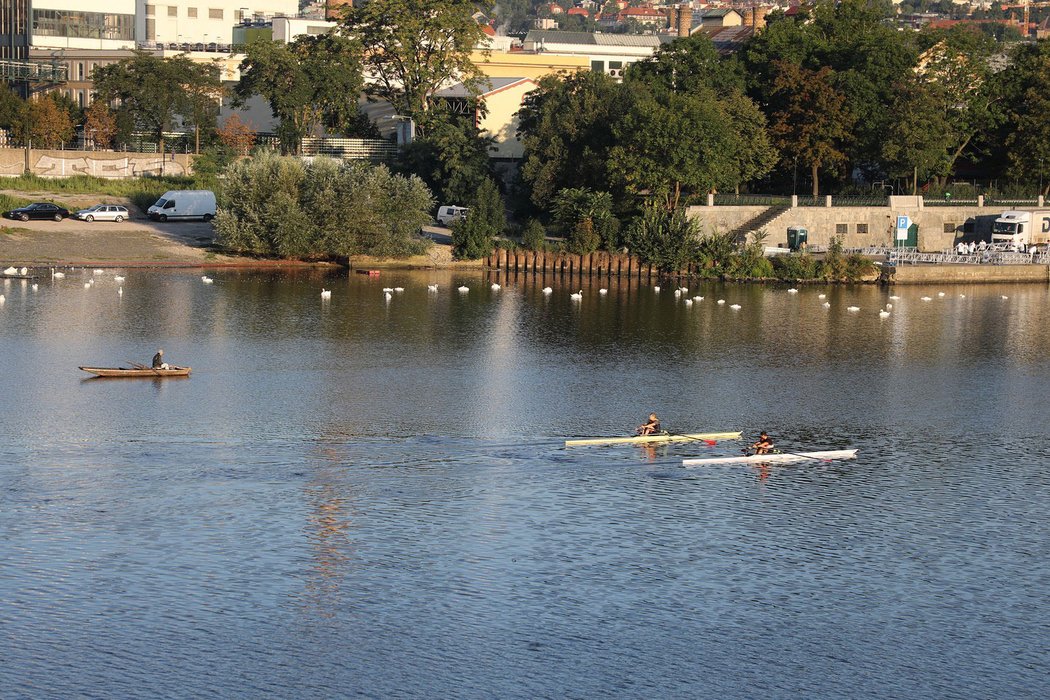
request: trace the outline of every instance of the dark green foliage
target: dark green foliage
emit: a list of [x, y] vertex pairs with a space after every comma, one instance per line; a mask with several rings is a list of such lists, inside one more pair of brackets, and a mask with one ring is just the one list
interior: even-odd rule
[[24, 116], [23, 111], [25, 107], [25, 103], [11, 88], [5, 81], [0, 84], [0, 128], [11, 130]]
[[474, 204], [470, 209], [465, 219], [455, 223], [452, 228], [452, 243], [454, 256], [459, 259], [478, 259], [489, 255], [493, 250], [495, 238], [503, 235], [506, 228], [506, 217], [503, 201], [495, 182], [490, 179], [484, 182], [479, 191]]
[[657, 203], [650, 203], [644, 209], [642, 215], [626, 228], [624, 236], [625, 242], [630, 252], [636, 255], [645, 263], [656, 265], [659, 270], [665, 272], [678, 271], [697, 258], [698, 252], [698, 227], [695, 221], [689, 219], [681, 208], [670, 211]]
[[532, 218], [527, 223], [522, 234], [522, 244], [525, 249], [533, 251], [540, 251], [545, 249], [546, 237], [546, 232], [542, 224], [539, 220]]
[[567, 188], [560, 191], [554, 201], [553, 208], [554, 222], [559, 230], [568, 240], [568, 249], [581, 254], [590, 253], [603, 246], [612, 250], [619, 245], [619, 222], [612, 213], [613, 197], [607, 192], [595, 192], [585, 188]]
[[482, 136], [474, 124], [464, 119], [447, 118], [436, 122], [424, 137], [418, 138], [401, 150], [395, 170], [402, 173], [418, 175], [429, 187], [440, 204], [473, 205], [483, 183], [493, 176], [490, 159], [487, 155], [494, 139]]
[[[207, 123], [209, 110], [205, 108], [205, 101], [217, 102], [223, 90], [218, 65], [196, 63], [184, 55], [167, 58], [160, 58], [144, 51], [135, 51], [133, 56], [116, 63], [95, 67], [93, 76], [96, 98], [109, 102], [119, 102], [118, 123], [125, 130], [129, 122], [151, 133], [162, 151], [164, 147], [164, 132], [171, 131], [180, 115], [186, 121], [212, 127], [215, 122]], [[218, 110], [210, 110], [212, 121]], [[117, 136], [117, 143], [121, 142], [121, 135]]]
[[778, 255], [771, 260], [775, 276], [779, 279], [788, 280], [810, 280], [818, 277], [818, 267], [817, 262], [811, 255], [794, 253], [786, 255]]
[[315, 126], [325, 123], [344, 131], [362, 126], [359, 122], [357, 101], [363, 82], [359, 45], [353, 40], [334, 34], [301, 36], [289, 44], [275, 41], [253, 41], [248, 44], [240, 68], [242, 76], [234, 91], [239, 105], [253, 95], [260, 95], [269, 102], [273, 115], [280, 120], [278, 131], [283, 152], [298, 153], [302, 138]]
[[430, 220], [429, 211], [434, 204], [430, 193], [419, 179], [392, 175], [386, 167], [353, 162], [345, 163], [319, 158], [307, 166], [299, 160], [262, 152], [257, 156], [234, 163], [227, 169], [224, 184], [224, 205], [220, 207], [215, 223], [219, 243], [231, 251], [258, 255], [304, 258], [323, 258], [362, 254], [383, 257], [404, 257], [423, 252], [429, 243], [417, 235], [420, 228]]

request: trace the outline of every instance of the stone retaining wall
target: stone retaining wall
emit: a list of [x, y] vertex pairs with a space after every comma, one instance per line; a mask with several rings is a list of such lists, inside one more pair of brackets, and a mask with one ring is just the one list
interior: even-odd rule
[[916, 264], [893, 267], [884, 267], [882, 281], [891, 284], [981, 283], [1024, 282], [1050, 283], [1050, 267], [1043, 265], [964, 265]]
[[[842, 236], [845, 247], [894, 246], [896, 216], [906, 215], [919, 226], [918, 243], [919, 250], [935, 252], [949, 248], [961, 240], [989, 240], [992, 222], [1006, 209], [1019, 207], [993, 206], [922, 206], [912, 198], [899, 198], [905, 200], [905, 205], [878, 207], [793, 207], [764, 227], [768, 234], [766, 245], [786, 245], [788, 226], [800, 226], [808, 229], [810, 245], [826, 246], [834, 235]], [[766, 206], [695, 206], [688, 209], [687, 215], [699, 221], [704, 234], [733, 230], [766, 210]]]

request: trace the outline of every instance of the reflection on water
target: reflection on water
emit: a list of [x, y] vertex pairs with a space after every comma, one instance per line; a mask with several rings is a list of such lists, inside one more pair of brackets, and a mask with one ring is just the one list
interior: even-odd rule
[[[0, 641], [5, 697], [288, 696], [453, 697], [1046, 697], [1047, 608], [1042, 591], [1050, 573], [1050, 519], [1046, 515], [1048, 291], [1044, 286], [912, 288], [785, 288], [692, 283], [692, 306], [649, 285], [461, 272], [384, 272], [380, 278], [320, 272], [216, 272], [211, 286], [190, 272], [128, 270], [120, 296], [109, 272], [84, 289], [86, 270], [32, 286], [6, 283], [0, 315], [0, 392], [7, 407], [0, 450]], [[564, 448], [565, 437], [627, 433], [654, 409], [671, 430], [767, 430], [785, 450], [859, 447], [857, 461], [680, 468], [683, 456], [737, 454], [741, 444]], [[84, 380], [76, 366], [147, 362], [159, 346], [172, 362], [194, 366], [186, 380]], [[387, 303], [382, 288], [405, 287]]]

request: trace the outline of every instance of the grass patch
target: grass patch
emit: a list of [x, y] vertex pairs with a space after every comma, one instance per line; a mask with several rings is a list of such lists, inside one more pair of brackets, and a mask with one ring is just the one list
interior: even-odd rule
[[72, 212], [77, 211], [80, 207], [69, 205], [61, 201], [55, 200], [49, 197], [39, 197], [31, 199], [8, 195], [0, 192], [0, 212], [4, 212], [21, 207], [36, 201], [46, 201], [51, 202]]
[[[137, 207], [144, 212], [166, 191], [193, 188], [195, 184], [194, 178], [181, 176], [145, 177], [122, 179], [110, 179], [81, 175], [64, 178], [43, 178], [33, 175], [23, 175], [18, 177], [0, 179], [0, 189], [13, 190], [28, 192], [47, 192], [59, 194], [93, 194], [127, 198]], [[6, 210], [14, 207], [5, 207]]]

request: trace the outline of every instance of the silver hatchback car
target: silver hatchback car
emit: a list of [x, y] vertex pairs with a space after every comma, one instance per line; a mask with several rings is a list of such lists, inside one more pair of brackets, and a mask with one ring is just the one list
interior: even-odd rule
[[97, 204], [87, 209], [77, 211], [75, 215], [77, 219], [90, 222], [95, 221], [108, 221], [121, 222], [129, 218], [129, 213], [127, 208], [123, 206], [117, 205]]

